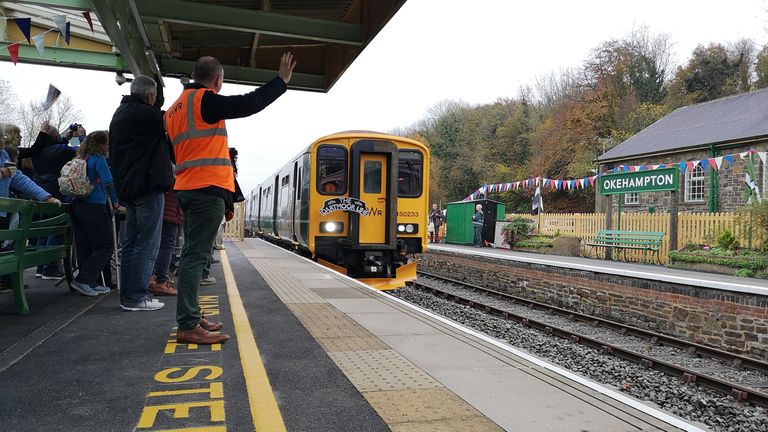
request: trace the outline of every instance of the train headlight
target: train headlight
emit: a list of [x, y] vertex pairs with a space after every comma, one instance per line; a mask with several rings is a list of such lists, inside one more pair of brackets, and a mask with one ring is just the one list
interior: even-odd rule
[[320, 233], [339, 233], [343, 231], [343, 223], [339, 222], [321, 222], [320, 227]]
[[418, 233], [418, 225], [409, 223], [407, 224], [398, 224], [397, 229], [398, 232], [404, 234], [414, 234]]

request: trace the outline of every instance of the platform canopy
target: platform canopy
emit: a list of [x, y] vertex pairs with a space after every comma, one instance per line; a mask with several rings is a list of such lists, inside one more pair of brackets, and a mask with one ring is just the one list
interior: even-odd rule
[[[17, 18], [32, 18], [32, 35], [55, 27], [50, 17], [64, 15], [71, 24], [71, 42], [67, 46], [58, 32], [51, 31], [45, 38], [46, 49], [42, 55], [9, 20], [0, 20], [0, 60], [10, 61], [9, 52], [3, 46], [20, 40], [19, 62], [62, 66], [168, 77], [189, 77], [195, 60], [200, 56], [213, 55], [224, 64], [226, 82], [246, 84], [262, 84], [275, 77], [281, 54], [290, 50], [299, 61], [289, 88], [313, 91], [328, 91], [346, 69], [405, 2], [405, 0], [217, 0], [211, 1], [179, 0], [48, 0], [44, 1], [0, 1], [0, 17]], [[89, 12], [95, 25], [92, 33], [82, 12]]]

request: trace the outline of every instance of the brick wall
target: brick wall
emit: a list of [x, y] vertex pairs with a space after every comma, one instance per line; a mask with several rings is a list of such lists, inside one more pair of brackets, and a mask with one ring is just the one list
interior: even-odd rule
[[[726, 163], [726, 167], [718, 171], [718, 212], [730, 212], [745, 204], [744, 193], [745, 189], [744, 178], [748, 162], [737, 157], [732, 165]], [[622, 212], [647, 212], [650, 207], [654, 208], [656, 212], [668, 212], [670, 207], [670, 192], [639, 193], [639, 204], [626, 204], [622, 201]], [[675, 163], [683, 161], [707, 159], [711, 156], [708, 150], [681, 153], [660, 157], [634, 159], [618, 162], [617, 165], [647, 165]], [[712, 169], [706, 168], [705, 176], [704, 200], [700, 202], [685, 202], [685, 176], [681, 171], [680, 180], [680, 185], [678, 193], [679, 212], [707, 212], [709, 208], [709, 185]], [[742, 152], [752, 148], [762, 151], [768, 150], [768, 142], [759, 142], [747, 145], [719, 150], [717, 155], [722, 156]], [[763, 190], [763, 164], [755, 154], [754, 163], [756, 180], [763, 196], [768, 196]], [[602, 199], [596, 189], [598, 195], [596, 211], [601, 212], [603, 208]], [[614, 212], [617, 207], [619, 197], [614, 195], [613, 200]], [[601, 171], [607, 170], [603, 164]]]
[[745, 294], [635, 278], [482, 257], [469, 257], [459, 254], [431, 251], [421, 255], [419, 266], [421, 270], [472, 283], [564, 308], [683, 338], [697, 343], [768, 360], [768, 296]]

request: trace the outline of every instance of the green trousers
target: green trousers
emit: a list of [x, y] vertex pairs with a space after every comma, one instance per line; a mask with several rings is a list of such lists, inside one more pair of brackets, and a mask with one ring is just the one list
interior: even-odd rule
[[215, 237], [224, 214], [224, 199], [212, 195], [194, 191], [177, 191], [177, 197], [184, 214], [184, 223], [183, 227], [184, 243], [182, 247], [178, 272], [177, 316], [178, 330], [189, 330], [195, 328], [200, 321], [199, 290], [203, 270], [210, 255]]

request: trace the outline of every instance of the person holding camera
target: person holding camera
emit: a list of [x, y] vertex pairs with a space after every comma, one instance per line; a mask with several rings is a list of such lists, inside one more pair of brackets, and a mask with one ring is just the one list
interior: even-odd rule
[[[64, 202], [69, 202], [69, 198], [61, 194], [58, 181], [62, 169], [66, 163], [74, 158], [77, 152], [76, 148], [69, 145], [68, 141], [61, 137], [55, 127], [46, 124], [43, 131], [52, 138], [40, 154], [31, 158], [33, 167], [33, 180], [52, 196]], [[35, 276], [44, 279], [59, 280], [63, 275], [60, 261], [50, 263], [44, 266], [39, 266], [36, 271]], [[37, 246], [50, 246], [63, 244], [64, 239], [62, 234], [38, 238]], [[82, 125], [74, 124], [69, 127], [67, 134], [84, 133]]]

